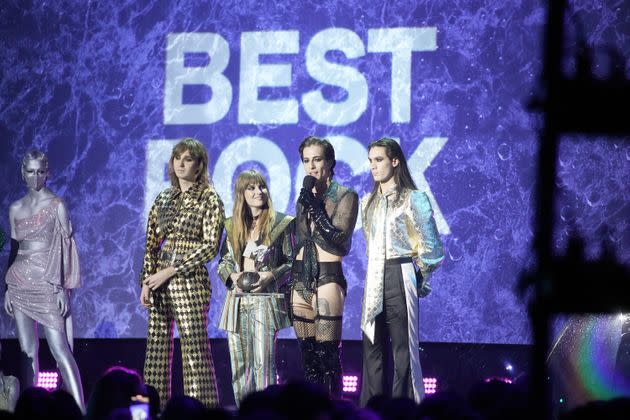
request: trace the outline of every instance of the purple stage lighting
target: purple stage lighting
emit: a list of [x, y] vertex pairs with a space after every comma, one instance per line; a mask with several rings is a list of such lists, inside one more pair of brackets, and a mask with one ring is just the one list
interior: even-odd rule
[[49, 390], [53, 390], [57, 389], [58, 385], [58, 373], [54, 371], [46, 372], [48, 371], [42, 371], [44, 372], [39, 372], [38, 377], [37, 386]]
[[435, 394], [437, 390], [437, 378], [429, 377], [425, 377], [427, 378], [423, 378], [423, 381], [425, 390], [425, 394]]
[[342, 391], [345, 393], [354, 393], [358, 392], [359, 388], [358, 383], [359, 379], [358, 375], [343, 375], [343, 379], [342, 380], [343, 384], [342, 387]]
[[[342, 387], [344, 393], [355, 393], [359, 392], [359, 375], [343, 375], [343, 389]], [[428, 377], [423, 379], [424, 386], [425, 390], [425, 394], [435, 394], [437, 390], [437, 378], [432, 377]]]

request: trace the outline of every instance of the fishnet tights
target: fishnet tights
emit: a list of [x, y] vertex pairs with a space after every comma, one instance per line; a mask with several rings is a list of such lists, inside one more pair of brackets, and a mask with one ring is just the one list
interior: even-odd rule
[[335, 283], [329, 283], [318, 287], [316, 295], [313, 295], [310, 304], [306, 302], [298, 291], [293, 291], [293, 301], [292, 306], [294, 317], [293, 324], [297, 337], [301, 339], [314, 337], [317, 342], [332, 341], [341, 341], [343, 307], [345, 297], [343, 288]]

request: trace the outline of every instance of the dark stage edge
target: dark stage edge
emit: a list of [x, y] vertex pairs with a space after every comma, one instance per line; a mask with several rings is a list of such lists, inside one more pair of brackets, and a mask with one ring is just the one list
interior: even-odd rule
[[[530, 371], [530, 357], [533, 346], [525, 345], [453, 343], [420, 343], [421, 360], [424, 376], [438, 378], [437, 391], [453, 391], [465, 396], [473, 384], [492, 377], [514, 379]], [[74, 352], [81, 373], [86, 399], [101, 374], [110, 367], [118, 365], [134, 369], [142, 374], [146, 339], [76, 339]], [[222, 407], [234, 406], [234, 400], [231, 387], [231, 371], [227, 343], [226, 339], [210, 339]], [[302, 379], [301, 358], [297, 341], [293, 339], [282, 339], [278, 341], [277, 363], [278, 373], [282, 382]], [[21, 356], [17, 339], [3, 339], [2, 344], [2, 357], [1, 366], [4, 373], [21, 377]], [[345, 340], [343, 344], [343, 357], [344, 374], [361, 376], [361, 342], [357, 340]], [[183, 394], [181, 357], [179, 339], [176, 339], [173, 367], [173, 391], [174, 395]], [[40, 342], [40, 367], [42, 371], [55, 370], [56, 366], [44, 340]], [[346, 398], [357, 401], [357, 394], [345, 394]], [[508, 364], [512, 367], [511, 371], [507, 369]]]

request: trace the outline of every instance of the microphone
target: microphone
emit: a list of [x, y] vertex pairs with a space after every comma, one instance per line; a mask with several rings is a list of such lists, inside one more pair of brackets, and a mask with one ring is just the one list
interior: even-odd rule
[[314, 177], [310, 175], [306, 175], [303, 180], [303, 185], [301, 186], [310, 192], [315, 185], [317, 181], [318, 180]]
[[[315, 187], [317, 180], [316, 178], [310, 175], [306, 175], [303, 180], [303, 186], [302, 190], [298, 199], [304, 207], [305, 212], [309, 204], [314, 201], [314, 196], [311, 190]], [[302, 198], [302, 200], [299, 199]]]
[[[310, 193], [314, 187], [317, 181], [318, 180], [314, 177], [310, 175], [306, 175], [303, 180], [303, 189]], [[306, 225], [309, 237], [310, 236], [312, 235], [311, 226], [311, 220], [310, 215], [306, 209], [307, 208], [303, 208], [304, 211], [306, 219]]]

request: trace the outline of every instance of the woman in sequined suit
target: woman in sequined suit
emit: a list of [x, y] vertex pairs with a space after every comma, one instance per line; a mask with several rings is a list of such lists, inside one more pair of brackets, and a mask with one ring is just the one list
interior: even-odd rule
[[305, 379], [323, 385], [334, 398], [341, 395], [341, 369], [340, 353], [343, 309], [347, 286], [341, 266], [342, 257], [349, 253], [358, 211], [358, 195], [354, 190], [340, 185], [333, 180], [335, 161], [334, 147], [327, 140], [308, 136], [299, 147], [303, 167], [307, 176], [296, 204], [296, 255], [292, 272], [293, 280], [292, 301], [293, 325], [301, 347]]
[[[227, 331], [232, 373], [232, 384], [237, 406], [248, 393], [264, 389], [268, 386], [276, 383], [275, 352], [276, 332], [290, 325], [285, 297], [281, 290], [287, 285], [293, 260], [291, 229], [293, 217], [274, 211], [267, 185], [261, 174], [253, 170], [241, 172], [236, 181], [234, 195], [235, 201], [232, 216], [225, 223], [226, 236], [221, 251], [221, 259], [218, 266], [218, 273], [228, 289], [219, 327]], [[238, 286], [247, 287], [239, 279], [246, 272], [256, 272], [259, 279], [244, 291]]]
[[168, 167], [172, 186], [158, 195], [149, 213], [146, 238], [146, 247], [141, 278], [141, 304], [149, 309], [149, 323], [144, 371], [145, 382], [157, 388], [163, 407], [171, 396], [171, 369], [173, 349], [173, 322], [177, 323], [181, 341], [185, 394], [196, 398], [209, 407], [219, 405], [214, 369], [207, 333], [211, 286], [205, 264], [217, 254], [224, 221], [223, 205], [219, 196], [209, 184], [207, 151], [199, 141], [186, 137], [173, 148]]
[[27, 195], [13, 203], [9, 210], [12, 249], [6, 278], [5, 311], [15, 319], [19, 343], [28, 363], [25, 386], [36, 386], [39, 372], [38, 353], [39, 342], [37, 324], [43, 325], [49, 348], [56, 361], [65, 385], [74, 398], [80, 408], [84, 411], [83, 389], [78, 367], [72, 353], [68, 318], [70, 314], [68, 293], [70, 289], [80, 286], [79, 264], [76, 245], [72, 236], [72, 229], [65, 203], [45, 186], [48, 174], [48, 159], [41, 151], [30, 151], [24, 158], [22, 164], [22, 176], [28, 188]]
[[418, 330], [419, 298], [427, 295], [430, 290], [428, 276], [444, 258], [443, 248], [435, 222], [431, 205], [426, 194], [417, 190], [409, 172], [405, 158], [398, 143], [394, 139], [383, 138], [369, 144], [368, 148], [370, 167], [375, 184], [372, 192], [363, 197], [361, 205], [363, 228], [366, 240], [368, 263], [365, 286], [361, 327], [363, 331], [363, 368], [361, 394], [361, 404], [365, 405], [373, 395], [390, 393], [385, 387], [384, 361], [391, 342], [394, 364], [394, 373], [391, 393], [393, 397], [409, 397], [418, 402], [424, 397], [424, 387], [419, 358], [419, 335]]

